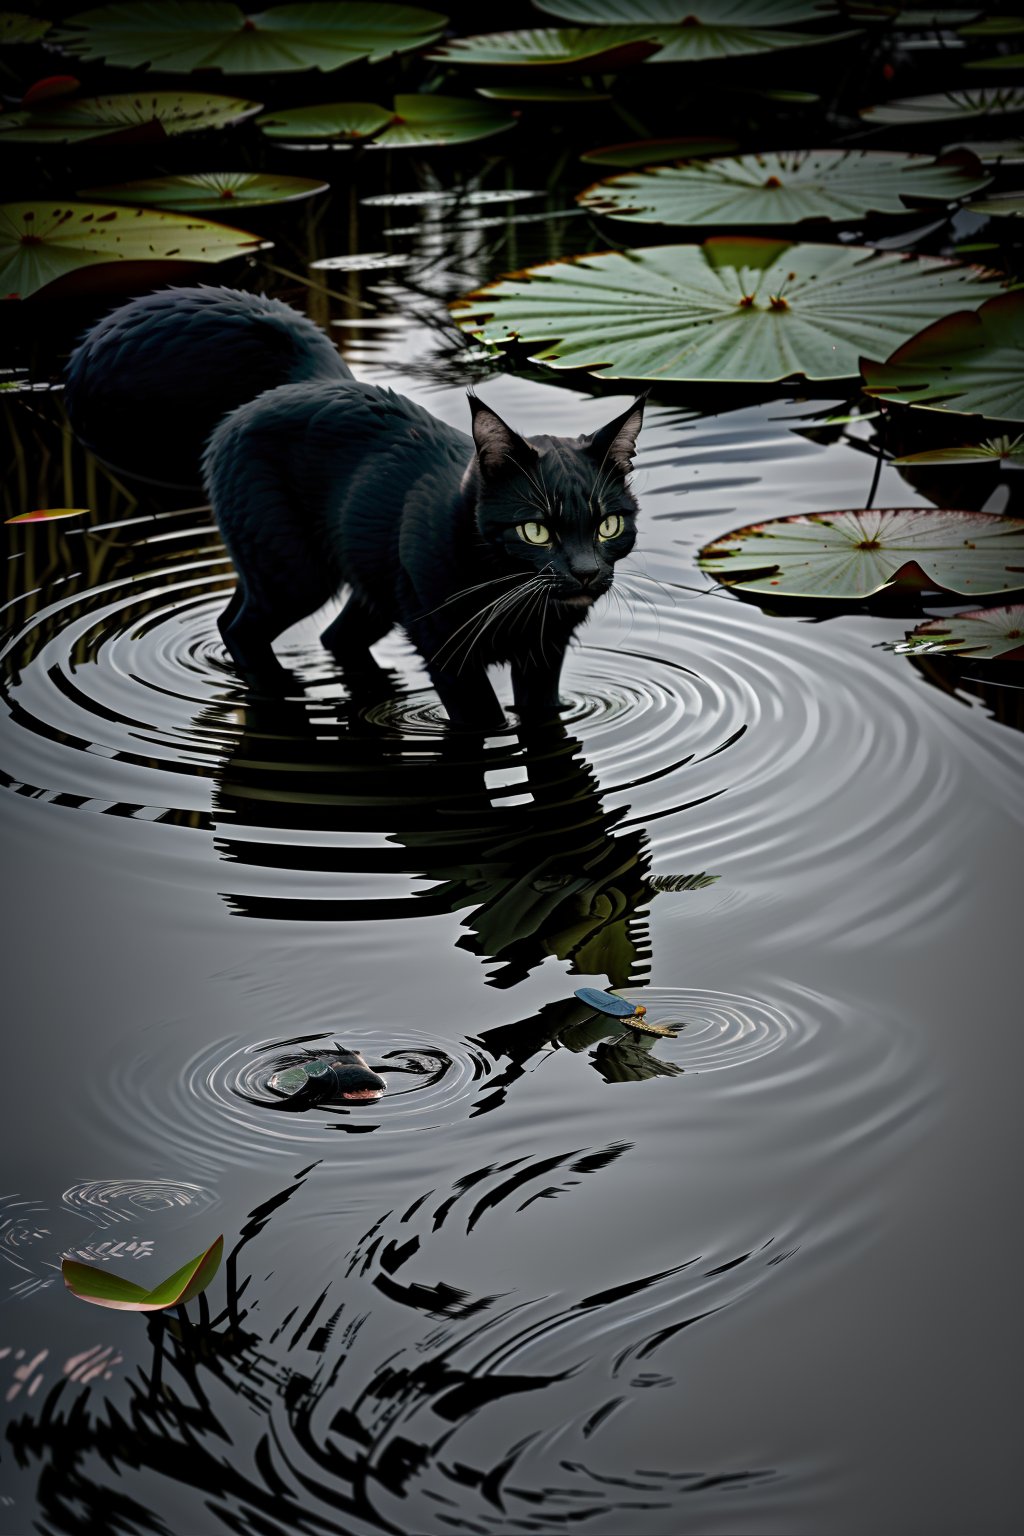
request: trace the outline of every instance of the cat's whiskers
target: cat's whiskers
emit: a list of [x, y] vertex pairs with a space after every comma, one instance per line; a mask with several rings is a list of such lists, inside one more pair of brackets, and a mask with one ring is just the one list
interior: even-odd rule
[[[535, 592], [550, 584], [555, 578], [537, 574], [519, 587], [512, 593], [504, 595], [506, 600], [495, 603], [481, 626], [468, 640], [466, 654], [458, 670], [461, 671], [469, 657], [474, 645], [478, 644], [489, 627], [494, 624], [496, 638], [497, 631], [505, 620], [512, 616], [513, 611], [521, 602], [524, 606], [532, 602]], [[515, 615], [523, 618], [524, 613], [520, 612]]]
[[435, 607], [416, 616], [420, 619], [430, 616], [465, 597], [490, 586], [505, 582], [518, 580], [521, 574], [517, 571], [460, 589]]
[[505, 609], [512, 607], [525, 596], [526, 592], [542, 579], [539, 575], [533, 575], [510, 591], [503, 592], [475, 612], [448, 636], [431, 658], [431, 662], [438, 662], [443, 654], [467, 628], [472, 630], [452, 652], [446, 667], [453, 661], [461, 649], [466, 648], [466, 654], [458, 669], [462, 670], [473, 646], [492, 622], [501, 616]]

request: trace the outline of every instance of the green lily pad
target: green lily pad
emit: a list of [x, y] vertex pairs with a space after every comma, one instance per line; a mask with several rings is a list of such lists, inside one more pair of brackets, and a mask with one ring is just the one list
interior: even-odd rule
[[602, 71], [641, 62], [655, 52], [658, 44], [644, 27], [623, 26], [612, 28], [525, 29], [453, 39], [430, 53], [428, 57], [450, 66], [560, 68], [585, 65], [589, 70]]
[[859, 110], [860, 116], [870, 122], [906, 126], [945, 122], [949, 120], [1012, 114], [1024, 112], [1024, 87], [991, 88], [956, 90], [895, 100]]
[[1014, 165], [1024, 163], [1024, 139], [1008, 139], [1006, 140], [972, 141], [946, 147], [943, 153], [951, 153], [964, 150], [975, 155], [984, 165]]
[[984, 199], [974, 200], [966, 206], [969, 212], [990, 216], [1018, 218], [1024, 215], [1024, 192], [1017, 192], [1001, 194]]
[[628, 169], [662, 162], [694, 159], [712, 155], [730, 153], [738, 147], [734, 139], [684, 137], [635, 141], [603, 146], [582, 153], [579, 158], [582, 162]]
[[515, 125], [514, 117], [483, 101], [432, 95], [397, 95], [392, 110], [368, 103], [342, 103], [303, 107], [276, 112], [259, 119], [257, 123], [268, 137], [299, 142], [328, 142], [340, 145], [366, 142], [368, 148], [416, 148], [470, 142], [507, 130]]
[[972, 21], [959, 28], [960, 35], [967, 37], [997, 37], [1015, 35], [1024, 33], [1024, 16], [994, 16]]
[[980, 415], [995, 420], [1024, 421], [1024, 294], [1017, 292], [990, 299], [976, 311], [961, 310], [933, 323], [895, 350], [883, 364], [862, 357], [861, 370], [867, 392], [876, 398], [938, 410]]
[[68, 274], [105, 263], [176, 262], [216, 263], [260, 249], [268, 243], [247, 232], [206, 221], [145, 209], [132, 209], [96, 203], [64, 203], [38, 201], [0, 205], [0, 294], [10, 298], [25, 298]]
[[29, 43], [37, 41], [46, 34], [52, 25], [51, 21], [34, 17], [18, 12], [0, 11], [0, 46], [22, 43]]
[[83, 189], [80, 196], [113, 203], [172, 209], [205, 210], [220, 209], [226, 212], [236, 205], [251, 207], [301, 200], [328, 190], [328, 183], [310, 179], [264, 173], [236, 172], [199, 172]]
[[234, 4], [214, 0], [141, 0], [137, 3], [104, 6], [71, 16], [53, 36], [65, 51], [81, 58], [129, 68], [148, 66], [169, 73], [216, 69], [229, 73], [282, 73], [315, 69], [327, 72], [359, 60], [374, 62], [432, 42], [441, 34], [447, 18], [435, 12], [401, 4], [313, 3], [283, 5], [249, 16]]
[[542, 343], [530, 358], [558, 368], [585, 368], [605, 378], [697, 380], [764, 383], [800, 376], [819, 380], [855, 375], [868, 336], [888, 337], [897, 345], [926, 323], [999, 292], [1001, 287], [985, 269], [855, 247], [724, 237], [696, 245], [670, 245], [589, 255], [541, 264], [479, 290], [454, 304], [456, 323], [489, 344]]
[[990, 179], [960, 162], [941, 163], [928, 156], [872, 151], [801, 150], [698, 160], [611, 177], [584, 190], [576, 200], [592, 211], [620, 220], [686, 225], [785, 225], [812, 219], [846, 221], [870, 212], [903, 213], [911, 200], [936, 199], [946, 202], [968, 195], [986, 185]]
[[69, 101], [62, 99], [34, 110], [0, 114], [0, 142], [41, 144], [75, 142], [98, 139], [122, 142], [160, 140], [181, 134], [232, 126], [262, 110], [262, 104], [231, 97], [201, 93], [158, 92], [149, 94], [134, 93]]
[[525, 82], [519, 85], [511, 84], [475, 87], [477, 94], [488, 99], [562, 104], [602, 102], [611, 100], [611, 92], [583, 86], [558, 85], [554, 83], [546, 84], [531, 84]]
[[1001, 607], [969, 611], [946, 618], [937, 618], [926, 621], [907, 634], [905, 641], [896, 644], [891, 648], [899, 654], [935, 656], [967, 656], [974, 660], [1024, 661], [1024, 605], [1015, 604]]
[[207, 1288], [219, 1268], [223, 1252], [223, 1237], [219, 1236], [208, 1249], [188, 1262], [150, 1291], [102, 1268], [64, 1259], [61, 1267], [65, 1286], [79, 1299], [102, 1307], [129, 1312], [156, 1312], [187, 1304]]
[[979, 596], [1024, 588], [1024, 521], [979, 512], [925, 508], [892, 508], [836, 511], [784, 517], [738, 529], [720, 537], [699, 552], [698, 566], [730, 588], [777, 597], [848, 601], [864, 599], [892, 586], [948, 591]]
[[932, 449], [894, 458], [890, 461], [895, 465], [955, 464], [959, 465], [1003, 463], [1024, 468], [1024, 436], [1009, 437], [1005, 435], [988, 439], [980, 443]]
[[826, 20], [835, 15], [835, 6], [810, 0], [698, 0], [685, 4], [680, 0], [537, 0], [538, 8], [572, 23], [605, 27], [626, 26], [644, 29], [661, 45], [654, 62], [696, 62], [795, 47], [809, 46], [859, 34], [853, 32], [797, 34], [786, 30], [792, 24]]
[[1010, 69], [1018, 71], [1024, 66], [1024, 53], [1011, 54], [994, 56], [979, 60], [968, 61], [965, 67], [970, 70], [984, 70], [988, 71]]

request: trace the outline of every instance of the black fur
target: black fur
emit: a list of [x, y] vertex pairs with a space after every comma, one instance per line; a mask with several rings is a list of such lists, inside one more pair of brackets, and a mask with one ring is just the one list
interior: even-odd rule
[[[272, 643], [285, 628], [318, 609], [345, 585], [351, 595], [321, 639], [352, 677], [380, 678], [370, 647], [399, 624], [420, 652], [452, 723], [486, 730], [505, 720], [486, 672], [491, 664], [510, 663], [516, 709], [522, 717], [547, 718], [559, 710], [558, 681], [568, 640], [612, 582], [614, 566], [635, 544], [637, 506], [626, 482], [643, 413], [643, 397], [596, 434], [575, 439], [520, 436], [471, 394], [472, 439], [398, 394], [352, 380], [325, 337], [295, 312], [225, 290], [173, 290], [130, 304], [101, 323], [72, 358], [68, 383], [77, 420], [99, 421], [81, 402], [100, 398], [116, 346], [122, 391], [145, 362], [135, 386], [137, 403], [154, 378], [166, 399], [186, 354], [203, 396], [192, 404], [217, 419], [212, 398], [227, 385], [233, 405], [242, 382], [266, 391], [225, 415], [210, 437], [203, 463], [205, 483], [240, 581], [219, 625], [229, 652], [244, 675], [260, 685], [280, 688], [287, 675], [273, 654]], [[269, 330], [285, 334], [283, 384], [265, 389], [268, 366], [254, 368]], [[181, 311], [181, 344], [169, 324], [176, 310]], [[214, 378], [203, 371], [208, 351]], [[187, 350], [190, 325], [197, 350]]]

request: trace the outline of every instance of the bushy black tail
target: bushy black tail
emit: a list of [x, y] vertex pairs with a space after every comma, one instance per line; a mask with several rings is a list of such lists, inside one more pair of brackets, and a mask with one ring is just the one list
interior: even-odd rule
[[124, 473], [156, 483], [191, 489], [201, 486], [200, 458], [207, 439], [223, 415], [267, 390], [283, 384], [351, 378], [351, 373], [326, 335], [312, 321], [280, 301], [225, 288], [195, 287], [167, 289], [127, 302], [95, 325], [71, 355], [66, 376], [66, 405], [75, 433], [96, 455]]

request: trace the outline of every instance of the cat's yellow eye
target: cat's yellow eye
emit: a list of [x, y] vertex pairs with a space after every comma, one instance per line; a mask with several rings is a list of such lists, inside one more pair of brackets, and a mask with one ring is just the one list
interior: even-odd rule
[[616, 538], [622, 533], [624, 526], [624, 520], [621, 514], [611, 514], [603, 518], [598, 528], [598, 535], [603, 540], [610, 540]]
[[517, 532], [522, 539], [529, 544], [537, 546], [547, 545], [551, 543], [551, 532], [545, 524], [535, 521], [530, 521], [517, 525]]

